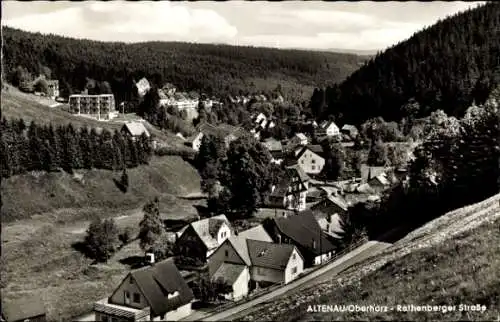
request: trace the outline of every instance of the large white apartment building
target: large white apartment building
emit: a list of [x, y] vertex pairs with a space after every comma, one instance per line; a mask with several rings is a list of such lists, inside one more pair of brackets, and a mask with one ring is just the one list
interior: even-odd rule
[[71, 95], [69, 98], [69, 102], [70, 112], [74, 114], [90, 117], [94, 118], [98, 120], [109, 120], [119, 115], [115, 108], [115, 102], [113, 94], [90, 95], [84, 94], [79, 94], [77, 95]]

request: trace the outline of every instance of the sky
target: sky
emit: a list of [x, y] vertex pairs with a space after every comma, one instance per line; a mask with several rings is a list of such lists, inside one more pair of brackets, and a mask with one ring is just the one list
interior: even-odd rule
[[134, 2], [118, 1], [103, 2], [97, 1], [74, 2], [64, 1], [50, 2], [46, 1], [20, 2], [12, 1], [2, 1], [2, 24], [28, 31], [56, 34], [71, 37], [107, 41], [139, 42], [146, 41], [179, 41], [288, 48], [319, 49], [337, 49], [351, 51], [374, 51], [381, 50], [406, 39], [419, 30], [449, 16], [485, 2], [371, 2], [367, 1], [357, 2], [290, 1], [277, 2], [257, 1], [237, 1], [217, 2], [205, 1], [175, 2], [161, 1], [157, 2], [147, 1]]

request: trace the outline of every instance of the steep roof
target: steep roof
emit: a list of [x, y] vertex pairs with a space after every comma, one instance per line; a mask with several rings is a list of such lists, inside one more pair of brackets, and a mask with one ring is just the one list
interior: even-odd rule
[[[172, 258], [159, 262], [151, 266], [133, 271], [130, 274], [133, 278], [146, 299], [155, 315], [162, 315], [169, 311], [174, 310], [190, 302], [194, 297], [192, 292], [174, 263]], [[168, 294], [172, 294], [177, 291], [179, 295], [167, 300]]]
[[283, 149], [281, 142], [273, 138], [268, 138], [270, 139], [267, 139], [263, 142], [261, 143], [270, 151], [282, 151]]
[[143, 132], [144, 133], [145, 133], [148, 138], [150, 135], [148, 131], [142, 122], [127, 122], [129, 123], [125, 123], [124, 126], [129, 133], [134, 136], [141, 136]]
[[[336, 247], [330, 240], [326, 238], [326, 234], [322, 230], [314, 216], [311, 210], [306, 210], [298, 214], [274, 219], [276, 226], [281, 233], [294, 241], [296, 244], [301, 246], [309, 252], [316, 256], [336, 249]], [[313, 245], [313, 239], [315, 242]]]
[[[299, 171], [294, 167], [290, 167], [285, 169], [284, 175], [279, 182], [275, 187], [270, 196], [275, 197], [283, 197], [291, 194], [288, 188], [293, 186], [293, 178], [297, 176], [301, 182], [301, 187], [298, 192], [302, 192], [307, 190], [304, 184], [304, 180]], [[295, 193], [298, 191], [291, 191]]]
[[273, 241], [262, 225], [259, 225], [244, 231], [240, 232], [239, 232], [237, 236], [241, 238], [255, 240], [266, 241], [271, 242]]
[[320, 216], [322, 217], [341, 212], [344, 213], [348, 210], [348, 206], [346, 201], [339, 197], [329, 195], [321, 201], [313, 206], [311, 209], [316, 217]]
[[265, 230], [262, 225], [257, 226], [245, 231], [241, 232], [236, 235], [231, 236], [228, 240], [241, 258], [247, 266], [251, 266], [251, 261], [248, 250], [247, 240], [251, 239], [253, 240], [257, 240], [269, 242], [272, 242], [273, 240]]
[[227, 282], [229, 285], [233, 285], [237, 280], [246, 267], [245, 265], [241, 265], [224, 262], [219, 266], [219, 267], [212, 277], [211, 279], [214, 280], [220, 279], [220, 278]]
[[363, 164], [360, 169], [361, 173], [361, 177], [363, 181], [367, 181], [385, 172], [386, 168], [385, 167], [375, 166], [369, 166], [365, 164]]
[[295, 136], [299, 138], [301, 140], [307, 140], [307, 136], [306, 138], [305, 134], [301, 133], [296, 133]]
[[286, 169], [287, 171], [290, 170], [296, 171], [299, 177], [302, 182], [306, 182], [310, 180], [310, 178], [297, 163], [293, 165], [287, 166]]
[[301, 147], [297, 150], [299, 150], [296, 155], [296, 158], [299, 159], [306, 151], [310, 151], [314, 153], [323, 158], [324, 156], [324, 151], [321, 145], [308, 145]]
[[294, 249], [294, 246], [289, 244], [277, 244], [272, 242], [268, 242], [255, 240], [247, 240], [248, 250], [249, 255], [253, 266], [282, 270], [285, 269], [287, 264]]
[[22, 299], [14, 300], [6, 300], [2, 297], [2, 316], [8, 321], [14, 321], [23, 320], [46, 314], [44, 304], [41, 298], [36, 296], [29, 296]]
[[320, 128], [325, 129], [331, 126], [332, 125], [333, 125], [338, 128], [338, 126], [334, 123], [336, 122], [330, 121], [324, 121], [320, 124]]
[[194, 230], [205, 245], [208, 249], [212, 249], [218, 246], [217, 238], [216, 234], [221, 226], [225, 223], [231, 228], [231, 225], [225, 215], [220, 215], [209, 218], [206, 218], [201, 220], [190, 223]]
[[205, 135], [209, 135], [222, 137], [226, 137], [232, 134], [233, 135], [237, 137], [245, 135], [245, 131], [241, 128], [225, 124], [223, 124], [216, 126], [210, 124], [205, 122], [203, 122], [196, 127], [197, 131], [201, 132]]

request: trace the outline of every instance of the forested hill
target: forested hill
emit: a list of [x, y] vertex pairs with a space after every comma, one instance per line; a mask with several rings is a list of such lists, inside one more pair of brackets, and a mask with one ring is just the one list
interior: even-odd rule
[[[43, 66], [48, 67], [55, 78], [59, 79], [64, 90], [79, 91], [86, 85], [86, 77], [99, 81], [109, 81], [116, 96], [122, 96], [131, 86], [131, 80], [137, 81], [144, 76], [158, 85], [169, 81], [182, 90], [203, 90], [217, 94], [238, 94], [240, 90], [245, 92], [272, 90], [280, 83], [282, 88], [310, 85], [310, 95], [314, 87], [325, 86], [329, 83], [342, 81], [362, 64], [367, 58], [354, 55], [338, 53], [235, 46], [170, 42], [154, 42], [127, 44], [115, 42], [111, 43], [68, 38], [59, 36], [28, 32], [8, 27], [2, 27], [4, 43], [4, 63], [8, 75], [12, 75], [12, 71], [19, 66], [25, 66], [31, 74], [41, 72]], [[292, 93], [297, 88], [289, 88]]]
[[500, 3], [495, 2], [455, 15], [439, 22], [415, 34], [410, 38], [379, 54], [337, 86], [327, 87], [325, 91], [316, 89], [311, 100], [311, 108], [320, 119], [333, 115], [347, 122], [359, 124], [368, 119], [379, 116], [387, 120], [398, 120], [406, 116], [425, 116], [437, 109], [441, 109], [449, 115], [461, 116], [474, 100], [479, 104], [483, 103], [491, 89], [500, 83]]

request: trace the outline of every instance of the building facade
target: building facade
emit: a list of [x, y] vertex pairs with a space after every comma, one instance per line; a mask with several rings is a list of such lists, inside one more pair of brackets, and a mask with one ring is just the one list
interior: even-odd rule
[[70, 113], [78, 115], [86, 116], [100, 120], [110, 120], [118, 116], [118, 113], [115, 108], [115, 102], [113, 94], [92, 95], [82, 94], [77, 95], [71, 95], [69, 98], [69, 103]]

